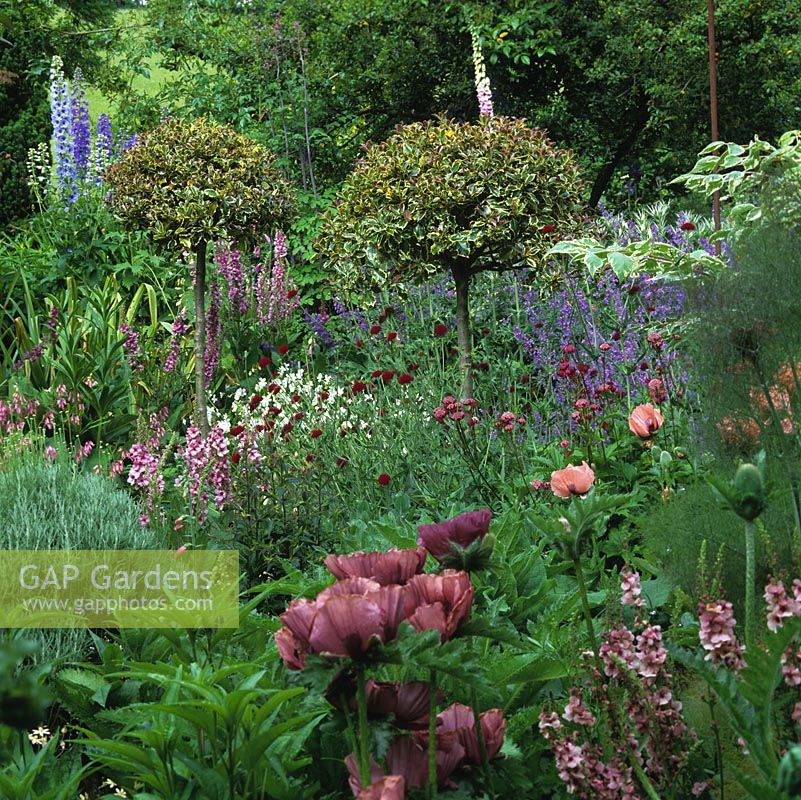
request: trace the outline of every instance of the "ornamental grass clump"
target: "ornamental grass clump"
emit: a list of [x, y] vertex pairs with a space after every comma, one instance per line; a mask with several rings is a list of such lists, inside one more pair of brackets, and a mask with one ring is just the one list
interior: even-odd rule
[[207, 355], [205, 297], [207, 245], [218, 239], [234, 242], [253, 242], [266, 230], [285, 227], [293, 213], [293, 189], [276, 168], [274, 156], [263, 147], [228, 128], [200, 119], [189, 121], [170, 118], [140, 137], [137, 143], [106, 171], [105, 178], [109, 188], [108, 203], [130, 228], [146, 229], [155, 244], [178, 253], [189, 250], [194, 256], [196, 418], [199, 429], [205, 436], [209, 429], [205, 391], [207, 379], [205, 362]]
[[472, 396], [471, 353], [468, 294], [471, 279], [480, 272], [530, 268], [545, 281], [551, 271], [546, 254], [558, 238], [576, 236], [581, 226], [583, 185], [573, 153], [554, 146], [543, 130], [531, 128], [522, 120], [483, 115], [477, 123], [459, 123], [444, 117], [399, 127], [385, 142], [371, 146], [344, 184], [323, 223], [319, 244], [320, 254], [345, 289], [380, 290], [391, 284], [424, 283], [443, 273], [451, 275], [456, 288], [456, 316], [464, 399]]

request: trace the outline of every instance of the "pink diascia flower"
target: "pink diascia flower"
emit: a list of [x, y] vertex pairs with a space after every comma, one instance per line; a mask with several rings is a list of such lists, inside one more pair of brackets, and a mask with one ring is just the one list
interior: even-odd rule
[[456, 545], [462, 548], [466, 548], [478, 539], [482, 539], [487, 534], [492, 517], [492, 511], [488, 508], [475, 511], [466, 512], [444, 522], [418, 525], [418, 544], [422, 546], [438, 560], [452, 553], [452, 545]]
[[594, 484], [595, 474], [585, 460], [580, 466], [569, 466], [551, 473], [550, 482], [551, 489], [556, 496], [567, 499], [573, 495], [585, 495]]
[[648, 403], [636, 406], [628, 419], [629, 430], [640, 438], [648, 438], [662, 427], [664, 419], [659, 410], [655, 408], [652, 404]]

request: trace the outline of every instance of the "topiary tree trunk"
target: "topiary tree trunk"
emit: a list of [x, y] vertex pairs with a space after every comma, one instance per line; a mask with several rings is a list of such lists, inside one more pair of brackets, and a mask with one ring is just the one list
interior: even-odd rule
[[205, 360], [206, 338], [205, 299], [206, 255], [207, 243], [204, 239], [196, 244], [195, 257], [195, 278], [194, 291], [195, 319], [194, 334], [195, 368], [196, 404], [195, 408], [197, 425], [204, 437], [209, 433], [209, 426], [207, 406], [205, 391]]
[[461, 396], [463, 400], [473, 398], [472, 353], [472, 346], [469, 313], [469, 297], [470, 269], [465, 265], [452, 265], [451, 272], [455, 283], [456, 295], [456, 319], [460, 366], [462, 372], [463, 382]]

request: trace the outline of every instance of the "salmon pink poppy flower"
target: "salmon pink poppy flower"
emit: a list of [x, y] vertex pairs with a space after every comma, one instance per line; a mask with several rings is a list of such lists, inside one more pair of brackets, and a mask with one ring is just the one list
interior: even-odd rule
[[662, 427], [664, 419], [661, 413], [651, 403], [647, 403], [636, 406], [628, 419], [629, 430], [642, 439], [648, 438]]
[[552, 492], [557, 496], [563, 498], [568, 498], [574, 495], [583, 495], [587, 493], [594, 483], [595, 475], [593, 471], [584, 460], [580, 466], [569, 465], [563, 469], [551, 472], [550, 484]]

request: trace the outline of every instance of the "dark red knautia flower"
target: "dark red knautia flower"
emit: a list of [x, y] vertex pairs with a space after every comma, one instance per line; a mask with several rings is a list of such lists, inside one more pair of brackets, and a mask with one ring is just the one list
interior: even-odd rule
[[240, 462], [241, 458], [241, 453], [237, 451], [234, 451], [231, 455], [231, 460], [233, 464], [237, 464]]
[[391, 481], [391, 476], [386, 473], [381, 473], [377, 479], [377, 483], [382, 486], [388, 486]]
[[539, 232], [545, 234], [552, 233], [556, 230], [555, 226], [550, 224], [546, 224], [540, 227]]
[[237, 436], [242, 433], [245, 429], [243, 425], [238, 424], [230, 428], [229, 435], [233, 436]]
[[258, 364], [259, 368], [263, 369], [270, 365], [271, 365], [272, 361], [270, 357], [265, 355], [259, 359]]
[[441, 323], [438, 323], [434, 325], [433, 333], [434, 331], [434, 336], [440, 338], [446, 336], [448, 332], [447, 326]]
[[406, 385], [414, 381], [414, 377], [408, 373], [403, 373], [398, 376], [398, 383], [401, 385]]
[[688, 220], [679, 225], [681, 230], [686, 231], [692, 231], [696, 228], [695, 224]]
[[381, 372], [380, 377], [383, 383], [387, 383], [391, 381], [395, 374], [395, 370], [385, 370]]
[[488, 508], [466, 512], [444, 522], [429, 524], [422, 524], [418, 526], [418, 544], [422, 546], [438, 560], [445, 556], [453, 554], [455, 545], [464, 550], [476, 541], [484, 538], [487, 534], [492, 517], [492, 511]]
[[352, 383], [351, 388], [351, 393], [356, 394], [361, 393], [365, 391], [367, 387], [365, 383], [357, 380]]
[[382, 374], [383, 370], [379, 369], [375, 369], [377, 370], [372, 371], [370, 377], [374, 379], [380, 378]]
[[382, 329], [380, 325], [376, 324], [375, 324], [371, 326], [370, 330], [370, 334], [372, 335], [376, 335], [380, 333]]
[[287, 292], [287, 299], [292, 299], [298, 294], [298, 290], [296, 289], [292, 289]]
[[415, 575], [422, 572], [426, 557], [426, 551], [422, 548], [392, 549], [385, 552], [358, 552], [347, 555], [328, 555], [324, 562], [327, 569], [339, 580], [355, 577], [369, 578], [382, 585], [405, 584]]
[[289, 345], [287, 344], [282, 344], [277, 347], [277, 352], [281, 355], [285, 355], [289, 350]]
[[422, 574], [414, 576], [407, 585], [410, 594], [409, 607], [415, 610], [407, 617], [410, 623], [417, 631], [430, 630], [437, 630], [443, 642], [452, 637], [460, 625], [468, 620], [473, 602], [474, 590], [467, 572], [447, 569], [438, 574]]
[[313, 440], [319, 437], [323, 434], [323, 431], [320, 429], [314, 429], [310, 432], [310, 436]]
[[392, 342], [398, 338], [398, 333], [394, 331], [388, 333], [386, 338], [388, 342]]

